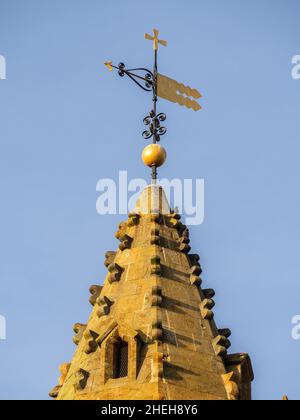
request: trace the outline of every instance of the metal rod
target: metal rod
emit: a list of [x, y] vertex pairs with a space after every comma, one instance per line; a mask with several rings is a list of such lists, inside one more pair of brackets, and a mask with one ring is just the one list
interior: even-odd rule
[[[157, 49], [155, 49], [154, 52], [154, 63], [153, 78], [154, 82], [153, 89], [153, 108], [155, 117], [154, 120], [154, 128], [153, 143], [156, 144], [157, 142], [156, 136], [156, 132], [157, 126], [156, 127], [157, 122], [156, 118], [157, 108], [157, 84], [158, 64], [158, 58]], [[156, 183], [157, 179], [157, 167], [153, 164], [152, 171], [152, 179], [153, 183]]]
[[[155, 50], [154, 53], [154, 72], [153, 70], [154, 76], [154, 84], [153, 95], [153, 99], [154, 107], [153, 105], [154, 111], [155, 117], [156, 117], [157, 111], [157, 74], [158, 70], [157, 59], [157, 50]], [[153, 143], [156, 143], [156, 136], [153, 136]], [[155, 130], [156, 128], [156, 119], [155, 120], [154, 125], [155, 123]], [[156, 133], [156, 130], [155, 131]]]

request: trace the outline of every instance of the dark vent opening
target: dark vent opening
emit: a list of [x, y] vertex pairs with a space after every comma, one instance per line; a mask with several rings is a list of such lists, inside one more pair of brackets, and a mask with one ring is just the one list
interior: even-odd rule
[[115, 344], [115, 373], [114, 377], [117, 379], [118, 378], [123, 378], [128, 376], [128, 343], [122, 341]]

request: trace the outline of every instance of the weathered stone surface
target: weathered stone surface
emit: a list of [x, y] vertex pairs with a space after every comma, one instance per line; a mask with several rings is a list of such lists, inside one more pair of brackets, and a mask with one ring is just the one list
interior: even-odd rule
[[105, 253], [105, 259], [104, 264], [108, 269], [109, 265], [113, 263], [116, 256], [116, 252], [112, 251], [109, 251]]
[[205, 299], [201, 302], [200, 307], [200, 309], [202, 317], [207, 320], [212, 320], [214, 316], [213, 312], [211, 310], [215, 305], [214, 301], [211, 299]]
[[95, 332], [91, 330], [87, 329], [84, 333], [85, 345], [84, 350], [86, 354], [89, 354], [95, 352], [97, 349], [97, 342], [98, 334]]
[[129, 249], [131, 247], [133, 240], [133, 238], [126, 234], [125, 234], [120, 237], [120, 242], [119, 249], [122, 251], [126, 250], [124, 249]]
[[118, 282], [120, 280], [121, 276], [121, 275], [124, 270], [121, 266], [116, 263], [113, 263], [109, 265], [108, 270], [110, 273], [108, 279], [110, 283]]
[[140, 215], [136, 214], [138, 213], [133, 212], [129, 214], [128, 224], [127, 222], [128, 227], [132, 227], [138, 225], [138, 224], [140, 220]]
[[[199, 262], [200, 258], [197, 254], [187, 255], [189, 248], [189, 231], [182, 223], [178, 214], [171, 212], [163, 191], [158, 186], [150, 186], [143, 192], [134, 213], [130, 214], [128, 221], [121, 223], [116, 236], [121, 242], [121, 248], [106, 255], [107, 275], [103, 287], [93, 285], [91, 303], [94, 307], [86, 326], [76, 328], [76, 338], [77, 350], [61, 383], [51, 391], [51, 396], [60, 400], [152, 400], [156, 399], [213, 400], [250, 399], [253, 374], [249, 357], [243, 354], [228, 356], [230, 329], [217, 329], [212, 311], [214, 291], [210, 289], [201, 290], [201, 268]], [[115, 353], [119, 342], [128, 344], [128, 367], [127, 377], [115, 378]]]
[[83, 336], [83, 334], [87, 326], [88, 325], [84, 324], [76, 323], [73, 327], [73, 331], [75, 332], [75, 336], [73, 337], [73, 341], [75, 345], [78, 345], [80, 342]]

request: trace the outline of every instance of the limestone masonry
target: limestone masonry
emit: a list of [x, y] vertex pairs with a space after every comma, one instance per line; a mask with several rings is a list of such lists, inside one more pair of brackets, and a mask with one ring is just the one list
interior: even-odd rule
[[107, 252], [105, 262], [108, 272], [103, 286], [95, 285], [90, 288], [91, 295], [90, 300], [93, 309], [87, 324], [74, 324], [74, 339], [77, 349], [71, 363], [61, 365], [61, 377], [57, 386], [50, 392], [50, 396], [58, 400], [206, 400], [250, 400], [253, 375], [250, 359], [247, 354], [228, 354], [230, 329], [218, 329], [214, 320], [214, 290], [202, 288], [200, 257], [190, 253], [189, 230], [181, 223], [179, 214], [171, 212], [163, 191], [159, 186], [151, 185], [143, 192], [134, 213], [129, 214], [128, 220], [120, 224], [116, 237], [120, 242], [117, 252]]

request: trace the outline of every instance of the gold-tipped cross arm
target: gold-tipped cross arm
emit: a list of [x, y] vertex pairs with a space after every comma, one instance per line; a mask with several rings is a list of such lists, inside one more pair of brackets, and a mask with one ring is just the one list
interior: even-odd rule
[[160, 44], [166, 47], [167, 47], [167, 41], [163, 40], [161, 40], [158, 38], [159, 32], [159, 30], [155, 29], [153, 29], [153, 36], [146, 33], [145, 35], [145, 39], [153, 41], [153, 50], [156, 51], [158, 50], [158, 45]]
[[[122, 77], [125, 73], [145, 90], [150, 91], [153, 89], [154, 93], [154, 110], [156, 105], [157, 96], [171, 102], [176, 103], [187, 108], [192, 109], [195, 111], [202, 109], [197, 100], [201, 98], [202, 96], [198, 90], [189, 87], [157, 72], [157, 51], [159, 45], [167, 46], [167, 41], [159, 39], [159, 32], [157, 29], [153, 29], [153, 36], [146, 33], [144, 38], [153, 41], [153, 48], [155, 52], [155, 62], [153, 74], [148, 70], [144, 69], [125, 69], [125, 66], [121, 63], [118, 67], [113, 65], [112, 61], [105, 62], [106, 67], [111, 71], [115, 68], [115, 69], [119, 70], [119, 73]], [[153, 79], [140, 76], [134, 72], [131, 71], [144, 70], [148, 72], [148, 77], [150, 73]], [[146, 88], [142, 86], [135, 79], [146, 82]]]

